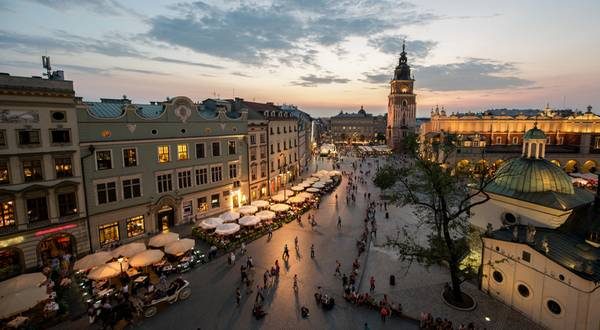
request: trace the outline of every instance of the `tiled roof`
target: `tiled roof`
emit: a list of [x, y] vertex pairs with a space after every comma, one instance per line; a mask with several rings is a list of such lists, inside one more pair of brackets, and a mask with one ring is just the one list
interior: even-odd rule
[[[126, 102], [84, 102], [89, 106], [89, 110], [92, 115], [99, 118], [115, 118], [121, 116], [123, 113], [125, 106], [130, 104]], [[141, 117], [150, 119], [159, 117], [163, 113], [164, 109], [163, 105], [157, 104], [133, 104], [137, 108], [136, 113]]]
[[281, 110], [281, 108], [273, 104], [265, 103], [261, 103], [245, 101], [241, 101], [243, 105], [250, 109], [261, 112], [268, 111], [277, 111]]
[[[583, 278], [596, 282], [600, 282], [600, 249], [587, 244], [584, 237], [575, 233], [545, 228], [537, 228], [533, 243], [527, 243], [527, 227], [522, 225], [517, 225], [517, 240], [513, 239], [513, 227], [506, 227], [492, 232], [491, 237], [499, 240], [518, 243], [528, 245], [572, 272]], [[549, 252], [545, 253], [543, 245], [543, 240], [547, 240], [549, 248]]]

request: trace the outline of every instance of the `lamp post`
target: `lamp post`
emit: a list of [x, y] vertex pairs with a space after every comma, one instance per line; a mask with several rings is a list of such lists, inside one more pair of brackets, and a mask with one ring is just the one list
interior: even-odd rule
[[118, 261], [120, 266], [120, 272], [123, 273], [123, 265], [122, 267], [124, 259], [125, 258], [121, 257], [117, 259], [119, 260]]

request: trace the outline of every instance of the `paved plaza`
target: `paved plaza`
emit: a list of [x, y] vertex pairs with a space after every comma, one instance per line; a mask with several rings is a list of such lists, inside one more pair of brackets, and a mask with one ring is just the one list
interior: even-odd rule
[[[335, 260], [342, 262], [342, 272], [348, 274], [357, 255], [356, 242], [362, 232], [367, 203], [363, 198], [364, 192], [370, 192], [373, 197], [378, 195], [378, 189], [374, 187], [370, 179], [366, 185], [359, 185], [356, 205], [346, 206], [346, 184], [349, 178], [345, 177], [336, 191], [323, 197], [319, 209], [310, 211], [316, 218], [318, 225], [314, 231], [309, 227], [306, 213], [301, 225], [296, 222], [290, 223], [275, 231], [271, 240], [265, 236], [247, 245], [247, 254], [254, 259], [255, 269], [250, 273], [254, 280], [254, 292], [248, 295], [240, 280], [240, 265], [247, 259], [238, 255], [234, 266], [228, 265], [227, 258], [223, 256], [184, 274], [183, 278], [190, 281], [193, 291], [189, 299], [164, 308], [154, 318], [141, 320], [136, 327], [143, 329], [364, 329], [364, 323], [368, 324], [370, 329], [418, 329], [418, 321], [394, 317], [382, 323], [378, 311], [352, 305], [343, 300], [341, 280], [334, 276]], [[538, 327], [514, 311], [486, 295], [470, 284], [464, 284], [465, 291], [473, 295], [479, 303], [474, 312], [459, 312], [444, 305], [440, 298], [441, 287], [448, 279], [447, 270], [441, 267], [427, 269], [414, 263], [407, 271], [407, 265], [401, 263], [393, 252], [383, 246], [386, 235], [393, 234], [399, 226], [414, 223], [414, 216], [409, 208], [390, 207], [390, 219], [385, 219], [383, 211], [377, 210], [378, 236], [371, 245], [369, 251], [360, 258], [361, 266], [359, 275], [361, 292], [369, 292], [369, 276], [376, 276], [375, 296], [380, 299], [386, 292], [392, 301], [401, 303], [407, 315], [418, 319], [420, 311], [430, 311], [434, 316], [447, 317], [456, 325], [473, 321], [480, 327], [489, 329], [518, 328], [536, 329]], [[256, 284], [262, 284], [262, 274], [278, 259], [283, 270], [278, 280], [265, 291], [265, 310], [268, 314], [264, 319], [256, 321], [251, 313], [256, 295]], [[325, 311], [316, 305], [313, 295], [319, 286], [335, 298], [336, 304], [332, 311]], [[69, 324], [60, 325], [60, 329], [78, 329], [85, 325], [86, 317]], [[283, 246], [287, 243], [290, 248], [289, 262], [282, 261]], [[240, 306], [236, 306], [235, 291], [240, 286], [243, 297]], [[299, 292], [295, 294], [292, 286], [294, 273], [299, 277]], [[305, 319], [300, 314], [301, 305], [310, 308], [310, 317]], [[318, 161], [317, 169], [331, 169], [330, 161]], [[342, 163], [342, 170], [350, 171], [351, 157]], [[396, 286], [390, 286], [388, 281], [390, 273], [396, 275]], [[298, 254], [294, 250], [294, 239], [297, 235], [300, 247]], [[311, 243], [315, 246], [316, 257], [312, 259], [309, 252]], [[342, 228], [338, 229], [336, 225], [338, 214], [342, 219]], [[491, 322], [484, 321], [484, 316], [490, 316]], [[336, 206], [335, 194], [339, 200]]]

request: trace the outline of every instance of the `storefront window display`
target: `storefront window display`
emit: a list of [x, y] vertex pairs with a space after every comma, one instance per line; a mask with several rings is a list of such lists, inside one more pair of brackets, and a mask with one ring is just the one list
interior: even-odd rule
[[13, 200], [8, 200], [0, 202], [0, 228], [3, 228], [9, 226], [15, 225], [14, 202]]
[[66, 233], [62, 233], [47, 238], [41, 241], [38, 245], [38, 251], [41, 263], [44, 265], [50, 265], [54, 268], [60, 266], [65, 269], [69, 269], [70, 265], [70, 258], [63, 258], [66, 256], [73, 256], [75, 243], [72, 235]]
[[106, 245], [117, 241], [120, 239], [119, 234], [119, 229], [118, 222], [114, 222], [112, 223], [106, 224], [99, 226], [99, 242], [101, 246], [105, 246]]
[[139, 216], [132, 217], [127, 219], [127, 237], [132, 238], [130, 237], [135, 237], [141, 235], [145, 233], [144, 219], [143, 215], [139, 215]]

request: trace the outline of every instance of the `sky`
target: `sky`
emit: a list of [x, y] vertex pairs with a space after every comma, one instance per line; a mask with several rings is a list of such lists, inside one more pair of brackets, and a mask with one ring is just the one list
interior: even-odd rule
[[362, 105], [370, 113], [386, 112], [389, 84], [404, 40], [415, 83], [418, 116], [428, 116], [432, 106], [444, 106], [447, 112], [481, 111], [492, 108], [543, 108], [548, 102], [552, 108], [584, 109], [591, 104], [600, 113], [600, 1], [510, 0], [455, 0], [254, 0], [201, 1], [129, 0], [0, 0], [0, 71], [22, 76], [42, 75], [41, 55], [49, 55], [54, 70], [64, 70], [66, 79], [74, 81], [76, 94], [88, 101], [126, 96], [138, 104], [183, 95], [198, 101], [214, 97], [226, 98], [239, 97], [249, 100], [295, 105], [314, 116], [328, 116], [341, 112], [356, 112]]

